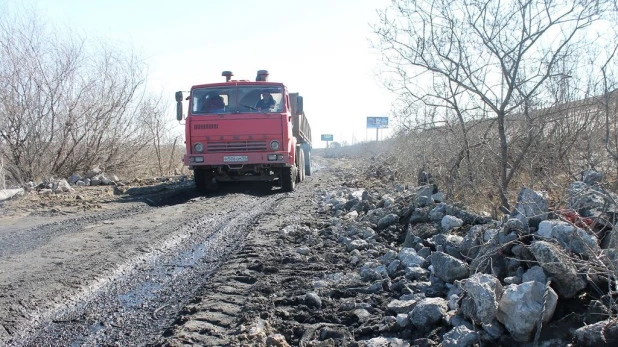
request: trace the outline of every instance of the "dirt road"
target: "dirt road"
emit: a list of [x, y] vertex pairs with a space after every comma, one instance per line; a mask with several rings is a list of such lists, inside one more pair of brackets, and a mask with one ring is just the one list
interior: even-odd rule
[[[134, 188], [120, 194], [112, 188], [103, 189], [84, 188], [68, 196], [31, 199], [24, 198], [4, 204], [0, 217], [0, 344], [13, 346], [74, 345], [141, 345], [155, 343], [186, 310], [186, 304], [205, 293], [217, 293], [211, 298], [231, 319], [213, 313], [212, 329], [219, 332], [236, 327], [233, 322], [243, 304], [236, 305], [235, 297], [256, 280], [238, 268], [249, 268], [258, 246], [271, 246], [272, 239], [260, 237], [263, 232], [276, 232], [287, 225], [312, 224], [311, 217], [303, 211], [310, 208], [314, 191], [324, 177], [316, 161], [314, 174], [291, 193], [269, 191], [244, 185], [224, 188], [214, 196], [202, 197], [195, 194], [192, 181], [164, 183], [153, 187]], [[277, 269], [260, 268], [267, 273]], [[220, 340], [215, 336], [211, 340], [216, 344]]]

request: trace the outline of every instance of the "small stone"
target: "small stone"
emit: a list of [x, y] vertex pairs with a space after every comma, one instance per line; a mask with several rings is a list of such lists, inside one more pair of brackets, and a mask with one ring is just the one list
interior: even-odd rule
[[426, 196], [418, 196], [415, 200], [415, 204], [419, 207], [424, 207], [431, 206], [434, 204], [434, 200], [430, 197]]
[[603, 346], [614, 346], [618, 345], [618, 323], [614, 320], [605, 320], [589, 325], [584, 326], [576, 330], [574, 336], [578, 346], [592, 347]]
[[304, 246], [296, 249], [296, 253], [303, 255], [308, 255], [310, 253], [310, 249], [308, 247]]
[[429, 270], [422, 268], [419, 266], [414, 266], [410, 267], [406, 267], [405, 271], [407, 271], [405, 275], [407, 279], [412, 280], [427, 280], [430, 274]]
[[410, 325], [410, 322], [409, 317], [407, 313], [401, 313], [396, 315], [396, 322], [400, 327], [404, 328]]
[[431, 248], [427, 247], [423, 247], [419, 250], [418, 250], [417, 254], [422, 257], [425, 258], [429, 257], [431, 254]]
[[444, 333], [442, 345], [444, 347], [460, 347], [471, 346], [473, 342], [478, 341], [479, 336], [477, 332], [470, 329], [464, 325], [461, 325], [454, 328], [450, 331], [445, 334]]
[[433, 324], [439, 322], [446, 313], [448, 306], [447, 301], [442, 298], [434, 297], [432, 298], [426, 298], [420, 301], [409, 314], [410, 320], [417, 328], [429, 330]]
[[401, 313], [407, 314], [411, 312], [414, 308], [416, 306], [417, 302], [416, 300], [408, 300], [404, 301], [400, 300], [392, 300], [387, 306], [388, 310], [389, 310], [397, 314], [403, 314]]
[[504, 334], [505, 330], [502, 324], [501, 324], [496, 320], [492, 321], [494, 322], [488, 323], [483, 323], [482, 326], [483, 328], [488, 334], [492, 339], [497, 339], [501, 337]]
[[491, 275], [476, 273], [468, 279], [463, 282], [463, 288], [472, 300], [474, 303], [475, 310], [471, 314], [472, 318], [483, 323], [489, 323], [494, 320], [498, 311], [499, 303], [502, 294], [503, 288], [499, 280]]
[[487, 229], [483, 235], [483, 238], [484, 242], [488, 242], [497, 236], [498, 232], [498, 230], [494, 229]]
[[383, 291], [383, 282], [381, 281], [376, 281], [361, 291], [367, 294], [375, 294], [380, 292]]
[[390, 214], [385, 216], [378, 221], [377, 226], [378, 230], [382, 230], [388, 228], [388, 227], [397, 223], [399, 219], [399, 216], [395, 214]]
[[267, 337], [266, 344], [267, 347], [288, 347], [290, 346], [287, 342], [284, 336], [280, 334], [274, 334]]
[[363, 238], [365, 239], [369, 239], [375, 236], [375, 232], [374, 230], [370, 228], [367, 228], [363, 230]]
[[364, 322], [368, 321], [371, 315], [370, 314], [367, 310], [363, 309], [357, 309], [353, 311], [353, 313], [357, 318], [360, 323], [364, 323]]
[[454, 216], [448, 215], [447, 215], [443, 217], [441, 221], [441, 228], [447, 231], [460, 227], [463, 225], [463, 220], [460, 219]]
[[461, 298], [459, 294], [451, 294], [448, 298], [448, 308], [451, 310], [457, 310], [459, 307], [459, 303], [458, 303], [460, 299]]
[[343, 219], [350, 220], [356, 219], [358, 216], [358, 212], [356, 211], [352, 211], [344, 215]]
[[469, 273], [468, 265], [462, 261], [447, 254], [442, 252], [434, 252], [431, 256], [431, 262], [436, 276], [445, 282], [452, 283], [456, 280], [460, 280], [468, 277]]
[[516, 342], [529, 342], [532, 334], [537, 325], [539, 318], [542, 314], [543, 322], [548, 322], [552, 317], [556, 308], [558, 296], [551, 287], [546, 287], [544, 284], [534, 281], [522, 283], [518, 285], [512, 284], [506, 287], [500, 299], [498, 310], [496, 317], [505, 327]]
[[409, 347], [410, 344], [401, 339], [392, 337], [387, 338], [385, 337], [375, 337], [365, 342], [364, 347], [387, 347], [385, 346], [392, 347]]
[[522, 277], [522, 282], [536, 281], [541, 283], [545, 283], [547, 278], [544, 271], [540, 266], [536, 265], [534, 266], [533, 266], [524, 273]]
[[558, 220], [548, 220], [540, 222], [537, 234], [543, 237], [556, 239], [563, 248], [570, 250], [577, 254], [587, 254], [591, 252], [598, 253], [600, 249], [597, 238], [576, 227], [569, 223]]
[[377, 265], [376, 263], [369, 262], [364, 264], [361, 268], [359, 272], [361, 278], [365, 281], [371, 281], [380, 280], [388, 277], [388, 272], [385, 266], [381, 265]]
[[368, 246], [368, 245], [367, 241], [359, 239], [358, 240], [354, 240], [348, 243], [346, 247], [347, 251], [350, 252], [354, 250], [366, 249]]
[[389, 263], [397, 258], [397, 252], [394, 251], [389, 249], [384, 255], [380, 257], [380, 260], [384, 263]]
[[602, 173], [589, 169], [587, 169], [582, 172], [582, 181], [586, 184], [591, 186], [601, 182], [603, 178], [603, 177]]
[[400, 260], [395, 259], [388, 265], [387, 270], [387, 271], [389, 275], [393, 275], [399, 268], [401, 263]]
[[305, 296], [305, 303], [307, 306], [311, 306], [319, 308], [321, 308], [322, 304], [321, 298], [315, 293], [307, 293]]
[[592, 300], [589, 305], [584, 321], [587, 324], [593, 324], [606, 319], [609, 317], [609, 310], [601, 301], [597, 300]]
[[517, 276], [510, 276], [504, 278], [504, 282], [507, 284], [518, 284], [522, 283], [522, 281], [521, 277]]
[[426, 261], [425, 259], [419, 256], [413, 248], [404, 248], [398, 253], [398, 258], [401, 262], [403, 266], [407, 267], [412, 266], [422, 266]]
[[450, 324], [454, 327], [461, 326], [461, 325], [465, 326], [470, 329], [473, 329], [474, 327], [472, 323], [466, 320], [465, 319], [465, 318], [458, 314], [455, 314], [455, 311], [452, 311], [447, 314], [452, 314], [452, 316], [450, 319]]
[[338, 340], [348, 340], [352, 337], [350, 333], [345, 327], [325, 327], [320, 330], [319, 339], [320, 341], [324, 341], [329, 339]]
[[439, 203], [444, 201], [444, 193], [440, 192], [434, 194], [430, 197], [436, 202]]
[[586, 287], [587, 283], [579, 273], [578, 269], [574, 261], [569, 257], [565, 253], [559, 246], [543, 241], [536, 241], [531, 244], [530, 250], [544, 271], [552, 277], [559, 295], [564, 298], [573, 298], [582, 290]]

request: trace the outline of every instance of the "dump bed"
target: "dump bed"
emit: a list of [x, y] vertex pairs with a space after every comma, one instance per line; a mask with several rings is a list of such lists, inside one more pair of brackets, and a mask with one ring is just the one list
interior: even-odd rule
[[304, 112], [299, 113], [297, 109], [297, 98], [299, 95], [299, 93], [290, 93], [290, 100], [292, 115], [293, 135], [297, 138], [300, 143], [306, 143], [310, 145], [312, 140], [311, 133], [311, 128], [307, 119]]

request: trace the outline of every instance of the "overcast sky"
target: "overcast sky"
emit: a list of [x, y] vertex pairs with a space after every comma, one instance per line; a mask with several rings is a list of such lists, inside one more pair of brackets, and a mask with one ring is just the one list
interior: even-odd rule
[[[191, 85], [222, 81], [221, 72], [230, 69], [238, 79], [254, 79], [258, 69], [266, 69], [270, 72], [269, 80], [284, 82], [292, 92], [299, 92], [304, 96], [306, 113], [312, 127], [314, 147], [324, 147], [319, 134], [334, 134], [334, 141], [361, 141], [375, 139], [375, 129], [366, 130], [366, 117], [388, 116], [393, 96], [380, 86], [375, 74], [380, 55], [370, 47], [369, 39], [373, 39], [370, 24], [377, 20], [376, 9], [387, 7], [389, 0], [226, 0], [163, 1], [143, 0], [31, 0], [46, 20], [55, 25], [68, 26], [92, 38], [102, 38], [134, 47], [147, 58], [150, 73], [149, 87], [158, 92], [162, 91], [173, 101], [173, 93], [178, 90], [189, 90]], [[172, 106], [169, 117], [175, 119]], [[389, 130], [384, 130], [383, 136], [388, 136]]]

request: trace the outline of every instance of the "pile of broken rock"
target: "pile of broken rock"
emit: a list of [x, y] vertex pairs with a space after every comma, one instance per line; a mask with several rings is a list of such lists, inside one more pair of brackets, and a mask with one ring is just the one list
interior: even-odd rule
[[501, 221], [473, 213], [460, 206], [447, 203], [434, 184], [409, 189], [393, 183], [393, 189], [368, 189], [350, 188], [326, 189], [321, 192], [320, 212], [332, 216], [330, 226], [318, 233], [337, 240], [349, 254], [349, 260], [359, 271], [353, 274], [329, 274], [315, 284], [315, 295], [333, 291], [333, 286], [377, 297], [341, 303], [341, 308], [350, 310], [362, 320], [375, 323], [369, 329], [374, 331], [365, 334], [360, 329], [354, 333], [369, 336], [361, 345], [372, 346], [390, 345], [395, 346], [421, 345], [464, 346], [483, 345], [515, 346], [536, 343], [546, 346], [564, 346], [572, 343], [583, 346], [618, 345], [618, 322], [611, 319], [615, 314], [615, 289], [618, 261], [614, 224], [617, 196], [600, 188], [598, 174], [589, 172], [584, 180], [571, 183], [567, 210], [551, 211], [546, 194], [526, 188], [521, 190], [514, 212]]
[[115, 174], [109, 177], [97, 167], [87, 171], [83, 178], [80, 174], [75, 173], [68, 179], [56, 179], [52, 178], [39, 183], [31, 181], [26, 183], [17, 194], [18, 195], [24, 192], [36, 191], [40, 195], [62, 194], [63, 193], [73, 192], [74, 190], [73, 186], [90, 186], [123, 185]]

